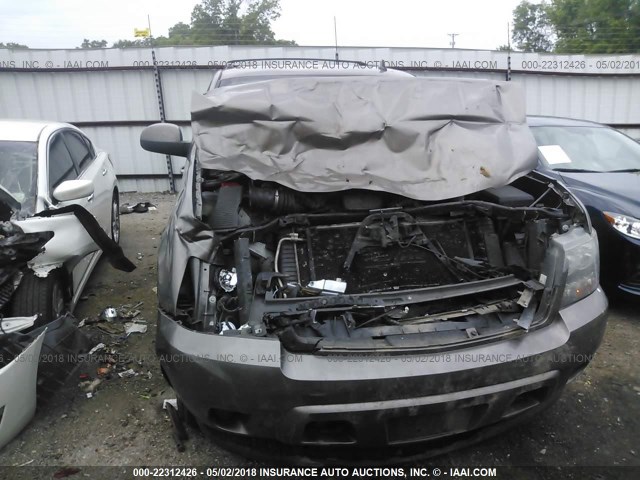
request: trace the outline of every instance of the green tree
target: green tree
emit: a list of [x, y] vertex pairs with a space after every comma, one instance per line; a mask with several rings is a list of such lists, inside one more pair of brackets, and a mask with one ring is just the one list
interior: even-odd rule
[[75, 47], [81, 49], [99, 48], [103, 48], [107, 47], [107, 41], [105, 40], [94, 40], [84, 39], [80, 47]]
[[13, 42], [4, 43], [0, 42], [0, 48], [15, 49], [27, 49], [30, 48], [26, 45], [21, 44]]
[[512, 38], [516, 48], [526, 52], [547, 52], [552, 50], [554, 45], [553, 36], [553, 30], [547, 12], [548, 5], [543, 1], [540, 3], [533, 3], [527, 0], [523, 0], [513, 11], [513, 23]]
[[[270, 24], [280, 16], [280, 0], [203, 0], [193, 8], [189, 25], [182, 22], [176, 24], [170, 28], [167, 37], [158, 37], [153, 40], [154, 44], [159, 46], [178, 45], [267, 45], [271, 44], [286, 45], [295, 45], [294, 41], [276, 39]], [[121, 40], [113, 44], [114, 47], [122, 48], [148, 45], [148, 39], [143, 40]]]
[[557, 39], [555, 51], [559, 53], [636, 53], [640, 52], [640, 0], [554, 0], [547, 9], [548, 16], [557, 34]]
[[524, 0], [513, 10], [513, 41], [517, 48], [524, 51], [537, 52], [553, 51], [559, 53], [640, 53], [640, 0], [553, 0], [536, 3]]

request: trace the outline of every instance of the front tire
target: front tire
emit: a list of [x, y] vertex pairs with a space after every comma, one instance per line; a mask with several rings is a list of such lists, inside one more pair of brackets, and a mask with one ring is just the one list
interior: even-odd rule
[[38, 277], [31, 271], [25, 273], [17, 289], [12, 297], [11, 308], [11, 316], [30, 316], [38, 314], [38, 318], [35, 323], [36, 328], [45, 325], [59, 318], [64, 312], [66, 308], [64, 296], [64, 291], [62, 277], [59, 270], [54, 270], [46, 277], [42, 278]]
[[120, 238], [120, 221], [119, 198], [118, 190], [114, 190], [112, 201], [111, 212], [111, 237], [113, 241], [117, 244], [119, 244]]

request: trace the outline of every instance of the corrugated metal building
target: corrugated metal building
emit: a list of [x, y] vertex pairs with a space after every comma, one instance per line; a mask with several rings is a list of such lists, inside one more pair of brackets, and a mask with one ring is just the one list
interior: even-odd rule
[[[110, 152], [118, 173], [123, 191], [161, 191], [169, 189], [165, 157], [142, 151], [137, 140], [143, 127], [160, 120], [159, 97], [150, 49], [32, 50], [0, 50], [0, 118], [37, 118], [63, 121], [75, 124], [84, 129], [97, 145]], [[640, 56], [574, 55], [528, 54], [454, 49], [352, 47], [339, 49], [340, 58], [364, 61], [372, 68], [378, 68], [383, 59], [388, 66], [407, 70], [417, 75], [485, 78], [504, 80], [509, 71], [513, 81], [523, 83], [526, 92], [528, 113], [586, 119], [609, 124], [626, 131], [633, 137], [640, 137]], [[205, 91], [216, 68], [233, 59], [278, 58], [334, 59], [334, 47], [278, 47], [224, 46], [220, 47], [163, 47], [156, 50], [166, 120], [184, 125], [187, 138], [191, 93]], [[183, 161], [175, 157], [172, 161], [174, 174], [179, 177]]]

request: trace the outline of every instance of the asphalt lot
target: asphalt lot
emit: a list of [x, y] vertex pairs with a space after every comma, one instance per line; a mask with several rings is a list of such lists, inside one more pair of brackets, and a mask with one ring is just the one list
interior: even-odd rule
[[[109, 378], [104, 379], [89, 398], [78, 385], [82, 373], [96, 379], [96, 364], [82, 365], [77, 378], [72, 378], [56, 396], [40, 408], [31, 424], [15, 439], [0, 452], [0, 465], [60, 466], [71, 465], [82, 467], [101, 465], [198, 465], [221, 466], [255, 465], [255, 463], [227, 452], [192, 429], [184, 452], [178, 452], [171, 436], [170, 422], [162, 408], [162, 399], [174, 397], [160, 372], [154, 352], [156, 294], [154, 290], [159, 239], [175, 198], [167, 194], [126, 194], [121, 202], [151, 201], [159, 210], [141, 214], [133, 213], [122, 217], [122, 245], [128, 257], [137, 264], [137, 270], [129, 274], [115, 270], [104, 260], [99, 264], [75, 313], [78, 319], [94, 318], [106, 307], [141, 303], [139, 317], [148, 321], [149, 329], [146, 334], [135, 334], [113, 346], [119, 360]], [[580, 377], [568, 386], [563, 396], [554, 406], [532, 421], [481, 444], [438, 458], [437, 464], [447, 466], [483, 465], [548, 466], [640, 466], [640, 365], [637, 360], [640, 347], [640, 318], [637, 304], [628, 302], [611, 305], [608, 328], [603, 343], [593, 362]], [[106, 333], [90, 324], [82, 329], [96, 344], [102, 341], [109, 347], [118, 336]], [[129, 378], [119, 378], [115, 369], [131, 368], [139, 375]]]

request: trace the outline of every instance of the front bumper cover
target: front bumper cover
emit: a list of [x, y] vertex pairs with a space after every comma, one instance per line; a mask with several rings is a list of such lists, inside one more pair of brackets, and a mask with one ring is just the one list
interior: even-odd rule
[[601, 342], [606, 324], [607, 299], [599, 287], [593, 294], [561, 310], [549, 325], [519, 337], [449, 352], [412, 355], [353, 355], [331, 356], [295, 354], [284, 351], [277, 339], [206, 334], [186, 329], [159, 311], [157, 349], [163, 371], [184, 405], [204, 428], [245, 436], [268, 438], [289, 445], [355, 445], [363, 447], [397, 446], [428, 441], [456, 441], [456, 437], [494, 428], [497, 424], [511, 424], [516, 418], [530, 416], [554, 402], [568, 381], [587, 365]]

